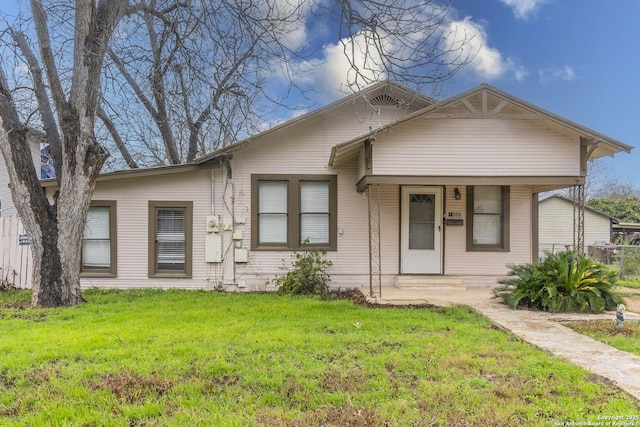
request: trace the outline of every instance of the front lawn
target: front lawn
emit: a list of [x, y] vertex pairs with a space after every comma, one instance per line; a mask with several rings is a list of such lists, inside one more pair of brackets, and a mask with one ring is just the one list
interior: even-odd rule
[[552, 425], [556, 423], [597, 421], [599, 415], [640, 415], [638, 403], [624, 393], [596, 381], [587, 372], [551, 356], [493, 327], [487, 320], [464, 307], [445, 309], [378, 309], [361, 307], [349, 301], [327, 301], [260, 294], [231, 294], [185, 291], [118, 291], [90, 290], [84, 294], [89, 303], [74, 308], [38, 310], [24, 307], [30, 296], [24, 292], [0, 292], [0, 425], [157, 426], [233, 425], [238, 426], [384, 426], [459, 426]]
[[592, 321], [568, 322], [564, 324], [577, 332], [614, 347], [640, 356], [640, 324], [636, 321], [625, 321], [623, 329], [616, 326], [616, 320], [594, 320]]

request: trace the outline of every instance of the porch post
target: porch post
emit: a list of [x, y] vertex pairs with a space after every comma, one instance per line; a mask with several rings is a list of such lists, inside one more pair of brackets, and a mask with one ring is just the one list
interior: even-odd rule
[[368, 204], [369, 245], [369, 277], [370, 297], [374, 297], [376, 287], [379, 297], [381, 297], [381, 257], [380, 234], [380, 184], [367, 185], [366, 193]]
[[573, 240], [574, 250], [579, 253], [584, 253], [584, 219], [585, 197], [585, 189], [584, 185], [574, 185], [572, 189], [574, 223]]

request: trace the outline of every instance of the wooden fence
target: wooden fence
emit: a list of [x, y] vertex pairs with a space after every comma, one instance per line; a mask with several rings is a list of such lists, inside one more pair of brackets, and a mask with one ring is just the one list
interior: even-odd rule
[[22, 223], [16, 215], [5, 215], [0, 218], [0, 229], [1, 233], [0, 248], [0, 284], [6, 286], [13, 286], [17, 288], [31, 288], [32, 264], [32, 260], [31, 251], [28, 239]]

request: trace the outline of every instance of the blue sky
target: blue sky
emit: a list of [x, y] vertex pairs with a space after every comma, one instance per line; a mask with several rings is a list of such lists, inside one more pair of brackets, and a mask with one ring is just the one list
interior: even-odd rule
[[[625, 153], [603, 160], [606, 165], [604, 169], [619, 181], [640, 188], [640, 108], [637, 101], [640, 96], [640, 54], [636, 45], [640, 40], [640, 0], [616, 0], [609, 2], [598, 0], [452, 0], [449, 22], [475, 35], [468, 46], [477, 52], [475, 60], [442, 87], [442, 97], [452, 96], [486, 82], [515, 96], [636, 148], [630, 155]], [[340, 85], [338, 76], [346, 74], [340, 50], [329, 36], [322, 42], [324, 58], [315, 65], [316, 77], [305, 77], [325, 82], [323, 96], [331, 93], [326, 84]], [[316, 38], [326, 32], [308, 31], [308, 37], [314, 34]]]
[[[599, 0], [452, 0], [450, 22], [475, 34], [471, 46], [478, 52], [474, 62], [443, 86], [442, 96], [451, 96], [486, 82], [527, 101], [637, 148], [630, 154], [620, 154], [606, 161], [609, 171], [620, 180], [640, 188], [640, 79], [640, 54], [636, 45], [640, 40], [640, 0], [617, 0], [606, 2]], [[344, 81], [347, 64], [336, 42], [335, 28], [323, 22], [310, 20], [289, 31], [290, 44], [309, 43], [320, 47], [316, 59], [300, 65], [300, 78], [314, 87], [319, 81], [326, 92], [317, 94], [320, 104], [336, 98], [337, 93], [326, 88], [338, 89]], [[0, 12], [14, 14], [18, 8], [28, 12], [28, 1], [19, 0], [1, 3]], [[289, 4], [295, 0], [271, 0], [282, 5]]]
[[459, 19], [468, 17], [485, 31], [487, 47], [499, 53], [503, 70], [494, 76], [488, 76], [471, 66], [446, 86], [446, 91], [453, 94], [472, 87], [484, 81], [527, 101], [635, 147], [631, 154], [621, 154], [606, 160], [610, 171], [621, 180], [640, 188], [640, 108], [638, 104], [640, 93], [640, 52], [636, 45], [640, 40], [640, 0], [618, 0], [607, 2], [591, 0], [452, 0]]

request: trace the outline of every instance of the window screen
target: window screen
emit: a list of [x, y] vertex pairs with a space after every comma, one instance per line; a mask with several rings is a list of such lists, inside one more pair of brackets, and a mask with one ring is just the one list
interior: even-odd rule
[[474, 189], [474, 205], [473, 228], [473, 243], [483, 245], [499, 245], [502, 241], [501, 231], [502, 215], [502, 188], [499, 186], [476, 186]]
[[287, 243], [287, 221], [288, 217], [287, 210], [288, 182], [284, 181], [267, 181], [259, 183], [259, 239], [260, 243]]
[[157, 270], [184, 271], [185, 269], [186, 237], [186, 228], [185, 224], [186, 218], [186, 210], [182, 208], [158, 208], [157, 213], [157, 232], [156, 236], [157, 246]]
[[300, 212], [300, 243], [321, 244], [329, 244], [329, 220], [330, 216], [329, 207], [329, 182], [300, 181], [300, 196], [301, 204]]
[[83, 236], [82, 255], [82, 270], [108, 269], [111, 267], [111, 252], [110, 229], [110, 207], [91, 207], [88, 212]]

